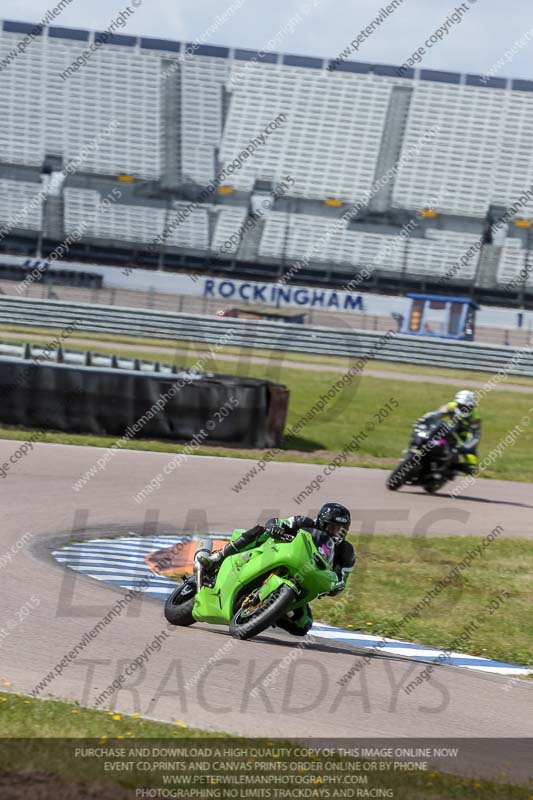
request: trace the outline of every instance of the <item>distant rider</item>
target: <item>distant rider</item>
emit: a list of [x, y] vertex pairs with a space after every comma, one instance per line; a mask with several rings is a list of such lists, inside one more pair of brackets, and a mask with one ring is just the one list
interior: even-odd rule
[[436, 411], [427, 413], [422, 419], [430, 423], [436, 423], [440, 421], [453, 426], [453, 432], [457, 442], [455, 452], [460, 458], [453, 466], [456, 470], [474, 475], [478, 467], [478, 461], [477, 450], [481, 433], [481, 419], [476, 407], [477, 401], [475, 394], [468, 390], [461, 390], [456, 395], [454, 400], [445, 404]]
[[[345, 589], [348, 575], [353, 570], [356, 558], [354, 548], [346, 539], [351, 523], [351, 516], [349, 510], [339, 503], [329, 502], [322, 506], [316, 519], [301, 515], [284, 518], [273, 518], [267, 521], [265, 525], [257, 525], [209, 556], [202, 557], [201, 561], [208, 570], [217, 570], [224, 559], [238, 552], [259, 546], [269, 537], [283, 541], [289, 541], [303, 528], [315, 531], [318, 538], [322, 532], [333, 541], [334, 548], [332, 569], [337, 574], [338, 582], [329, 594], [336, 595]], [[305, 635], [312, 626], [313, 620], [309, 603], [305, 606], [290, 612], [276, 622], [276, 626], [284, 629], [294, 635]]]

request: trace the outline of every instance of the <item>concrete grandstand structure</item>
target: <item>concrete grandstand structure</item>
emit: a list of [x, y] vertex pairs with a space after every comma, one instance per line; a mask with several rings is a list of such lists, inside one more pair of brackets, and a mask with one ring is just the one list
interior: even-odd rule
[[[464, 292], [466, 286], [483, 299], [497, 301], [511, 282], [515, 291], [504, 296], [525, 302], [532, 285], [530, 226], [533, 202], [524, 192], [532, 185], [533, 82], [420, 69], [406, 70], [401, 78], [393, 66], [344, 61], [331, 70], [327, 59], [197, 45], [125, 35], [108, 35], [105, 42], [97, 31], [45, 27], [22, 55], [16, 45], [35, 26], [4, 20], [0, 34], [0, 252], [45, 256], [70, 235], [69, 254], [78, 260], [169, 269], [278, 278], [298, 262], [298, 281], [342, 285], [354, 279], [363, 289], [394, 291], [420, 285]], [[293, 183], [259, 218], [253, 211], [288, 175]], [[260, 139], [277, 115], [284, 115], [284, 123]], [[120, 190], [113, 202], [102, 206], [102, 201], [117, 185]], [[241, 164], [217, 183], [221, 171], [238, 160]], [[251, 157], [240, 158], [250, 143], [258, 141]], [[209, 184], [215, 188], [200, 203], [196, 200]], [[84, 54], [95, 42], [100, 45], [89, 59]], [[171, 221], [193, 205], [179, 225]]]

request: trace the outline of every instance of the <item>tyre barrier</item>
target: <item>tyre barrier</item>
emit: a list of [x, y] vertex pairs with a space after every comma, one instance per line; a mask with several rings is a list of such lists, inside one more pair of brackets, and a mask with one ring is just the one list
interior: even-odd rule
[[112, 366], [90, 366], [94, 361], [89, 354], [82, 355], [83, 364], [66, 363], [65, 354], [56, 353], [58, 360], [37, 362], [30, 347], [26, 344], [23, 357], [0, 354], [0, 423], [34, 429], [119, 436], [130, 438], [153, 438], [188, 442], [195, 445], [212, 444], [263, 449], [280, 446], [287, 416], [289, 393], [287, 387], [266, 380], [193, 371], [183, 368], [147, 369], [148, 362], [121, 365], [117, 357], [111, 357]]

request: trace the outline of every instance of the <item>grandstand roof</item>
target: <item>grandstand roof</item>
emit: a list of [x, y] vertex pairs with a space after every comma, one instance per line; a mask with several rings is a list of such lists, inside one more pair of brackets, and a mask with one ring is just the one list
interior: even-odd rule
[[[313, 69], [326, 69], [331, 65], [335, 65], [335, 71], [370, 74], [401, 79], [414, 79], [470, 86], [528, 92], [533, 92], [533, 81], [500, 77], [485, 77], [474, 74], [453, 72], [420, 68], [403, 70], [401, 77], [397, 75], [398, 66], [348, 60], [337, 62], [333, 59], [252, 50], [191, 42], [181, 42], [173, 40], [118, 34], [112, 34], [104, 44], [130, 47], [176, 53], [194, 45], [193, 56], [207, 56], [235, 60], [257, 60], [262, 62]], [[48, 32], [48, 37], [79, 41], [89, 41], [92, 31], [81, 29], [50, 26], [44, 26], [41, 33]], [[37, 23], [4, 20], [2, 24], [4, 32], [27, 34], [36, 32]], [[95, 35], [101, 35], [100, 31], [94, 31]]]

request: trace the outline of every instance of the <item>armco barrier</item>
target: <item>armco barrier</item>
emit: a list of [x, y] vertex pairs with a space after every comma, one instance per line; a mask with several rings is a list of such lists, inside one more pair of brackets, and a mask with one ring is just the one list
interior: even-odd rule
[[0, 297], [0, 324], [40, 326], [56, 329], [65, 327], [76, 319], [76, 332], [85, 331], [214, 344], [223, 340], [227, 345], [330, 356], [343, 356], [356, 360], [362, 356], [375, 357], [385, 361], [493, 372], [505, 369], [511, 374], [533, 377], [533, 353], [528, 349], [520, 350], [498, 346], [392, 334], [386, 339], [384, 334], [357, 330], [348, 327], [335, 329], [271, 322], [196, 316], [180, 313], [168, 313], [111, 306], [94, 306], [46, 300], [34, 300]]
[[0, 341], [0, 357], [20, 359], [35, 363], [54, 362], [80, 366], [89, 366], [110, 369], [122, 369], [173, 376], [172, 380], [176, 380], [188, 373], [179, 367], [137, 358], [129, 358], [125, 356], [109, 355], [91, 351], [82, 352], [66, 349], [61, 346], [47, 348], [45, 343], [39, 344], [23, 344], [16, 342]]
[[189, 443], [267, 448], [280, 446], [286, 420], [289, 393], [286, 387], [263, 380], [226, 375], [192, 374], [183, 369], [176, 373], [126, 369], [119, 365], [115, 368], [95, 367], [48, 361], [37, 363], [28, 359], [0, 355], [0, 422], [35, 429], [71, 432], [146, 438], [167, 439]]

